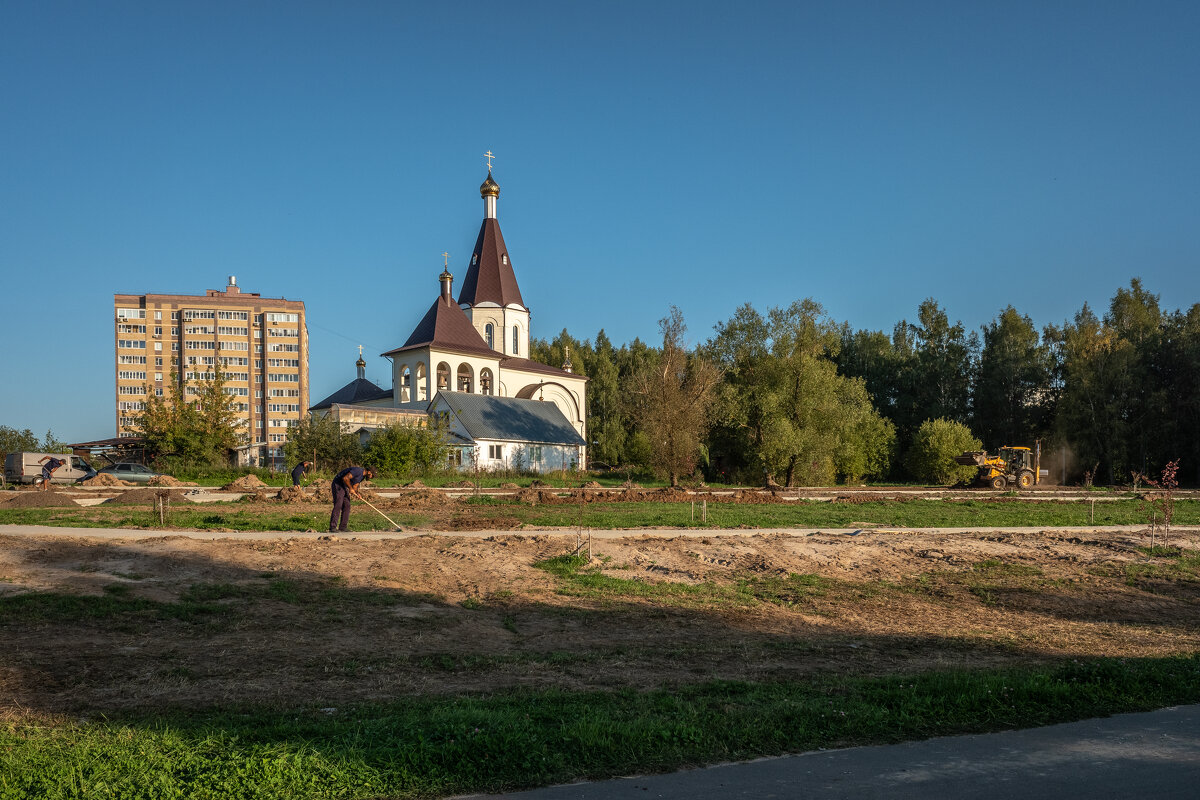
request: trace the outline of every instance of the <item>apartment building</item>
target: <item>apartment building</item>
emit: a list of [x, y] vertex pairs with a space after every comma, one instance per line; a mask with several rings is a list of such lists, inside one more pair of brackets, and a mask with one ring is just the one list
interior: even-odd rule
[[263, 465], [280, 464], [289, 426], [301, 419], [309, 404], [308, 340], [304, 302], [263, 296], [240, 290], [233, 275], [223, 290], [207, 290], [204, 295], [144, 294], [114, 294], [114, 317], [117, 437], [136, 437], [135, 418], [149, 395], [171, 397], [170, 382], [176, 380], [185, 398], [195, 391], [195, 382], [213, 377], [217, 364], [223, 369], [226, 393], [233, 396], [245, 425], [246, 445], [242, 461]]

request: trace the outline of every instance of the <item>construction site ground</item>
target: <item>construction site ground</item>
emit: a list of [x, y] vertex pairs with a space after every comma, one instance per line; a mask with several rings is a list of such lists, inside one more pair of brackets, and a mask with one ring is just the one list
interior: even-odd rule
[[[1154, 550], [1142, 527], [861, 528], [730, 530], [512, 530], [476, 524], [441, 493], [429, 493], [431, 530], [323, 535], [319, 533], [172, 531], [0, 526], [0, 703], [8, 715], [92, 715], [173, 708], [260, 706], [316, 708], [521, 687], [579, 690], [641, 689], [713, 680], [797, 680], [826, 672], [875, 675], [1028, 664], [1095, 656], [1140, 657], [1195, 653], [1200, 643], [1200, 529], [1178, 528]], [[266, 514], [282, 501], [253, 500], [237, 507]], [[568, 568], [547, 569], [547, 560], [575, 555]], [[386, 512], [407, 500], [375, 496]]]

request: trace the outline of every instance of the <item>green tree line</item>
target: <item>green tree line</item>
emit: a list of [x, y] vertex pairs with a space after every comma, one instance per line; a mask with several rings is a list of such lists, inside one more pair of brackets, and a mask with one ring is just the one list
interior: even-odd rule
[[[553, 339], [532, 341], [532, 358], [557, 367], [569, 358], [576, 372], [588, 376], [588, 428], [592, 460], [600, 465], [637, 467], [671, 478], [698, 470], [708, 479], [793, 485], [869, 479], [942, 480], [950, 476], [944, 457], [948, 449], [1043, 443], [1044, 466], [1074, 482], [1088, 473], [1099, 482], [1128, 483], [1134, 474], [1153, 475], [1168, 462], [1179, 458], [1181, 479], [1200, 483], [1200, 306], [1169, 312], [1162, 309], [1159, 298], [1135, 279], [1115, 293], [1102, 316], [1085, 304], [1071, 319], [1039, 328], [1031, 317], [1008, 305], [978, 331], [968, 331], [931, 297], [919, 305], [914, 321], [902, 320], [890, 331], [858, 330], [833, 320], [811, 298], [761, 312], [747, 303], [714, 329], [713, 336], [689, 349], [683, 341], [683, 318], [676, 308], [660, 322], [661, 342], [614, 345], [603, 329], [592, 339], [576, 339], [566, 329]], [[712, 377], [700, 400], [678, 414], [688, 381], [706, 373]], [[693, 428], [686, 455], [675, 453], [689, 438], [675, 427]]]

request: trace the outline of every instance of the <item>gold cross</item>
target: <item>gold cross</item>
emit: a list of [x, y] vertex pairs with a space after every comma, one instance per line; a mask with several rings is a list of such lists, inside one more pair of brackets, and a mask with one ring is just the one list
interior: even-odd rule
[[484, 155], [488, 162], [487, 164], [489, 172], [490, 173], [492, 169], [492, 159], [495, 157], [489, 149]]
[[444, 259], [444, 265], [447, 271], [448, 271], [448, 252], [444, 251], [442, 255], [443, 255]]
[[359, 344], [358, 349], [360, 358], [361, 358], [363, 351], [363, 346]]

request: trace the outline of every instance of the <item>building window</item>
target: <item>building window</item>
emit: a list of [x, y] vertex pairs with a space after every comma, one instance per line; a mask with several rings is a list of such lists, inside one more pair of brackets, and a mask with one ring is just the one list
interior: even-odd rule
[[494, 444], [489, 446], [489, 458], [492, 460], [502, 460], [503, 456], [503, 445]]
[[508, 261], [507, 254], [503, 254], [502, 257], [502, 264], [504, 265], [508, 265]]
[[512, 355], [519, 355], [519, 327], [514, 325], [512, 331]]
[[493, 393], [493, 380], [491, 370], [487, 368], [485, 368], [480, 371], [480, 393], [484, 395], [491, 396]]
[[487, 345], [490, 349], [494, 349], [494, 327], [492, 323], [487, 323], [485, 326], [485, 340]]

